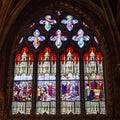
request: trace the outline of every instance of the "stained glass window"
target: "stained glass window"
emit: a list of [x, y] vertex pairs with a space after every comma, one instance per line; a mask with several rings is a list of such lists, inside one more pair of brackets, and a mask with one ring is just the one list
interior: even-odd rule
[[[47, 115], [63, 114], [82, 114], [83, 112], [87, 114], [106, 114], [105, 93], [105, 84], [103, 58], [103, 54], [96, 48], [99, 48], [99, 38], [95, 32], [96, 31], [91, 31], [90, 27], [81, 19], [73, 14], [67, 13], [62, 10], [58, 10], [52, 11], [49, 14], [45, 13], [40, 17], [36, 20], [31, 23], [23, 35], [20, 36], [19, 45], [18, 50], [20, 51], [15, 53], [14, 71], [12, 97], [12, 114], [18, 114], [16, 113], [26, 114], [30, 114], [31, 109], [37, 115], [49, 114]], [[88, 52], [84, 52], [87, 48]]]
[[43, 53], [39, 53], [38, 58], [38, 76], [37, 80], [38, 78], [37, 87], [37, 96], [36, 109], [36, 113], [38, 114], [42, 114], [46, 112], [48, 114], [55, 114], [56, 112], [56, 54], [51, 52], [51, 49], [49, 47], [45, 47]]
[[73, 19], [73, 16], [71, 15], [67, 15], [65, 20], [64, 18], [61, 22], [62, 24], [66, 24], [66, 29], [67, 27], [68, 31], [71, 31], [73, 29], [73, 25], [78, 23], [78, 20], [77, 19]]
[[72, 38], [72, 40], [77, 41], [79, 41], [77, 43], [80, 48], [82, 48], [84, 46], [85, 42], [83, 41], [89, 41], [90, 39], [91, 38], [87, 35], [84, 35], [84, 31], [81, 29], [79, 29], [76, 36], [75, 34]]
[[23, 47], [21, 51], [21, 53], [16, 54], [15, 60], [14, 75], [13, 91], [12, 106], [12, 113], [15, 114], [19, 112], [19, 113], [24, 114], [30, 114], [30, 112], [32, 105], [32, 88], [33, 72], [33, 54], [29, 52], [27, 47]]
[[41, 42], [45, 40], [45, 37], [43, 36], [38, 36], [40, 35], [40, 31], [37, 29], [36, 29], [33, 34], [35, 36], [30, 36], [28, 37], [28, 41], [33, 42], [33, 46], [37, 49], [39, 47], [40, 43]]
[[80, 73], [79, 66], [79, 58], [78, 53], [75, 53], [72, 48], [73, 47], [68, 47], [66, 51], [67, 52], [64, 52], [61, 56], [61, 114], [67, 114], [71, 113], [76, 114], [80, 114], [80, 84], [79, 77], [80, 79], [79, 75]]
[[46, 15], [45, 18], [45, 20], [40, 20], [39, 22], [40, 24], [44, 24], [44, 27], [46, 31], [49, 31], [51, 29], [52, 25], [57, 23], [57, 22], [54, 18], [53, 20], [51, 15]]
[[63, 36], [61, 30], [59, 28], [56, 32], [56, 35], [55, 36], [51, 36], [50, 39], [52, 41], [56, 41], [55, 44], [57, 48], [60, 48], [62, 45], [62, 41], [66, 41], [67, 40], [67, 36]]
[[101, 114], [105, 114], [105, 96], [104, 85], [103, 68], [103, 57], [101, 52], [97, 52], [95, 47], [90, 47], [89, 51], [84, 54], [84, 73], [85, 89], [85, 94], [84, 92], [85, 100], [85, 109], [87, 114], [95, 114], [99, 113]]

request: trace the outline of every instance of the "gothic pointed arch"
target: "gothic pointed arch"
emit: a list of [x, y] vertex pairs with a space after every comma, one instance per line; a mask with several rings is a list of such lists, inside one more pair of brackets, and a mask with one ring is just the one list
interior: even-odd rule
[[[85, 9], [87, 5], [83, 5], [83, 0], [80, 4], [81, 6], [77, 5], [77, 1], [73, 4], [69, 2], [60, 1], [54, 2], [52, 3], [48, 3], [48, 7], [44, 2], [41, 6], [43, 5], [42, 9], [34, 4], [34, 10], [30, 9], [31, 4], [29, 3], [23, 11], [29, 10], [29, 12], [24, 15], [21, 13], [14, 25], [18, 25], [18, 28], [14, 27], [10, 33], [14, 33], [16, 31], [15, 35], [11, 34], [10, 39], [7, 44], [14, 41], [9, 49], [11, 49], [10, 54], [9, 67], [9, 71], [7, 79], [8, 84], [12, 82], [12, 85], [7, 87], [8, 98], [6, 105], [10, 105], [8, 111], [11, 111], [11, 118], [15, 114], [25, 114], [31, 115], [31, 111], [36, 115], [64, 115], [79, 115], [81, 116], [85, 114], [89, 116], [89, 115], [98, 114], [105, 116], [111, 113], [107, 108], [112, 106], [111, 101], [112, 94], [110, 90], [106, 91], [112, 83], [108, 82], [112, 79], [109, 76], [111, 72], [106, 73], [106, 69], [110, 68], [109, 63], [112, 62], [108, 59], [109, 57], [109, 46], [106, 42], [106, 36], [101, 27], [107, 27], [105, 18], [102, 20], [99, 16], [95, 15], [89, 15], [89, 9]], [[99, 7], [98, 9], [99, 13], [102, 13]], [[101, 23], [99, 27], [97, 20]], [[28, 91], [30, 87], [32, 89], [29, 93]], [[17, 91], [14, 87], [18, 86]], [[21, 95], [25, 97], [20, 99]], [[16, 94], [19, 98], [19, 99], [15, 97]], [[18, 62], [20, 65], [18, 68]], [[13, 69], [11, 72], [11, 67]], [[93, 18], [96, 17], [96, 20]]]

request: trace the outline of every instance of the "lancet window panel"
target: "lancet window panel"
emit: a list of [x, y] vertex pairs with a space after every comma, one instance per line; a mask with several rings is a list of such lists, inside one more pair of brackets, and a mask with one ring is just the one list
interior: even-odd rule
[[80, 78], [80, 71], [79, 66], [80, 68], [79, 61], [79, 57], [78, 53], [76, 53], [74, 52], [72, 47], [68, 47], [66, 50], [66, 52], [63, 52], [62, 56], [61, 54], [61, 114], [67, 114], [71, 113], [76, 114], [80, 114], [81, 109], [80, 108], [80, 80], [79, 82]]
[[32, 88], [33, 72], [33, 54], [31, 53], [29, 53], [29, 51], [27, 47], [23, 47], [21, 51], [21, 53], [16, 54], [15, 60], [14, 71], [13, 89], [12, 104], [12, 114], [18, 114], [16, 113], [26, 114], [30, 114], [30, 111], [32, 107]]
[[49, 47], [45, 47], [43, 53], [39, 53], [38, 56], [38, 68], [37, 81], [38, 79], [37, 84], [37, 94], [36, 109], [36, 113], [39, 114], [47, 113], [48, 114], [55, 114], [56, 112], [56, 54], [51, 52], [51, 49]]
[[84, 92], [85, 100], [85, 104], [86, 114], [98, 114], [96, 113], [104, 114], [106, 113], [105, 106], [105, 93], [104, 84], [103, 67], [103, 56], [101, 52], [97, 52], [95, 47], [91, 46], [93, 47], [90, 47], [89, 51], [85, 53], [84, 54], [84, 73], [85, 89], [85, 94]]

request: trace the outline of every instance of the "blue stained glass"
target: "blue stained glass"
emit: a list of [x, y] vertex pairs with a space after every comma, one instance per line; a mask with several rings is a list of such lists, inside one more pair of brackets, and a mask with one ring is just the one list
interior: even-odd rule
[[61, 91], [62, 95], [62, 100], [73, 101], [80, 100], [80, 96], [78, 95], [80, 95], [79, 91], [80, 91], [79, 85], [80, 86], [79, 82], [75, 81], [62, 81]]
[[51, 15], [46, 15], [45, 18], [45, 20], [40, 20], [39, 22], [40, 24], [44, 24], [44, 27], [46, 31], [49, 31], [51, 29], [52, 25], [57, 23], [57, 21], [53, 19], [52, 19]]
[[94, 36], [94, 39], [97, 44], [99, 44], [99, 43], [96, 36]]
[[31, 101], [32, 99], [32, 81], [26, 81], [28, 82], [24, 81], [16, 81], [18, 82], [14, 82], [13, 91], [13, 101], [19, 102], [26, 101]]
[[76, 36], [75, 34], [72, 38], [73, 41], [77, 41], [78, 46], [81, 48], [83, 47], [85, 43], [83, 42], [85, 41], [89, 41], [90, 39], [91, 38], [87, 35], [84, 36], [84, 31], [81, 29], [79, 29]]
[[65, 20], [64, 18], [61, 22], [62, 24], [66, 24], [68, 26], [66, 26], [69, 31], [71, 31], [73, 28], [73, 24], [77, 24], [78, 22], [78, 20], [77, 19], [73, 19], [73, 16], [71, 15], [67, 15]]
[[44, 52], [39, 54], [38, 57], [38, 74], [37, 91], [36, 111], [36, 114], [45, 114], [43, 113], [51, 114], [55, 114], [56, 112], [56, 55], [55, 53], [51, 53], [51, 49], [49, 47], [45, 47], [47, 48], [44, 48]]
[[101, 114], [105, 114], [105, 95], [104, 86], [103, 69], [103, 62], [102, 58], [103, 58], [101, 53], [100, 52], [96, 52], [96, 48], [94, 47], [90, 47], [89, 52], [85, 53], [84, 54], [84, 73], [85, 87], [84, 94], [85, 100], [85, 104], [86, 114], [95, 114], [99, 113]]
[[35, 36], [30, 36], [28, 37], [28, 41], [33, 42], [33, 46], [37, 49], [39, 47], [40, 43], [41, 42], [45, 40], [45, 37], [43, 36], [38, 36], [40, 35], [40, 31], [37, 29], [36, 29], [33, 34]]
[[55, 41], [55, 44], [57, 48], [60, 48], [62, 44], [62, 41], [66, 41], [67, 40], [67, 36], [62, 36], [62, 33], [60, 29], [59, 28], [56, 32], [56, 36], [51, 36], [50, 39], [51, 41]]
[[55, 101], [56, 97], [56, 85], [55, 81], [38, 81], [38, 85], [37, 92], [38, 96], [37, 94], [37, 101]]
[[80, 106], [80, 83], [79, 79], [80, 79], [79, 75], [80, 71], [79, 70], [79, 57], [77, 53], [74, 53], [72, 47], [68, 47], [66, 51], [68, 52], [62, 54], [61, 57], [61, 114], [67, 114], [71, 113], [76, 114], [80, 114], [80, 107], [77, 106]]
[[32, 53], [28, 53], [28, 49], [27, 47], [23, 47], [21, 50], [21, 53], [16, 54], [15, 60], [14, 75], [13, 89], [12, 104], [12, 114], [18, 114], [16, 113], [26, 114], [30, 114], [30, 111], [32, 107], [32, 87], [33, 71], [33, 58], [34, 58]]

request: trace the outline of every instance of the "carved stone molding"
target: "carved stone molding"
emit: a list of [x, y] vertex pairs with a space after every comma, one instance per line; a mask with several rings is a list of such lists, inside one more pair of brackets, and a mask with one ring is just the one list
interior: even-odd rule
[[120, 73], [120, 64], [117, 64], [116, 67], [116, 72]]
[[4, 114], [4, 93], [2, 92], [0, 92], [0, 120], [3, 120]]

